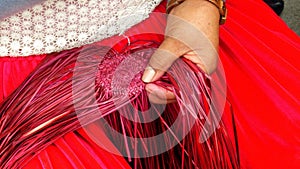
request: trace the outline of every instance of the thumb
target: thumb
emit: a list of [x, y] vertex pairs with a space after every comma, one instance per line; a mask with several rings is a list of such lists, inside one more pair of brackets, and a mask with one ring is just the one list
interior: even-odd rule
[[181, 42], [175, 39], [170, 37], [166, 37], [166, 38], [162, 43], [160, 46], [154, 53], [151, 57], [142, 77], [142, 79], [145, 83], [149, 83], [158, 80], [169, 68], [173, 63], [175, 61], [181, 56], [189, 51], [189, 48]]

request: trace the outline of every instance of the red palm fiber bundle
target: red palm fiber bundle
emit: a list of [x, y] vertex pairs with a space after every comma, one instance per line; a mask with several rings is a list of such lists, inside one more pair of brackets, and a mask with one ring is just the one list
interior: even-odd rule
[[[142, 71], [136, 74], [133, 70], [140, 70], [144, 68], [153, 52], [160, 42], [156, 41], [146, 41], [139, 40], [119, 51], [95, 44], [82, 48], [77, 48], [48, 55], [39, 66], [0, 106], [0, 143], [1, 168], [18, 168], [23, 166], [28, 160], [62, 136], [83, 126], [92, 123], [97, 123], [102, 126], [107, 135], [122, 154], [126, 155], [129, 162], [133, 168], [201, 168], [205, 169], [226, 168], [238, 168], [236, 155], [222, 123], [216, 125], [214, 112], [209, 113], [210, 91], [209, 78], [197, 67], [187, 60], [183, 59], [186, 64], [182, 65], [178, 61], [171, 68], [156, 84], [176, 93], [177, 103], [164, 105], [150, 104], [145, 89], [145, 85], [141, 80]], [[156, 145], [144, 143], [131, 144], [125, 137], [144, 138], [155, 136], [172, 129], [173, 135], [163, 135], [161, 142], [166, 145], [178, 144], [175, 147], [165, 152], [158, 153], [161, 146], [159, 141]], [[203, 143], [199, 143], [199, 136], [203, 137], [204, 124], [209, 119], [211, 126], [219, 125], [218, 129]], [[131, 119], [147, 119], [146, 114], [139, 112], [149, 110], [151, 115], [158, 114], [158, 118], [153, 121], [145, 123], [138, 123]], [[153, 156], [139, 158], [130, 152], [138, 149], [147, 149]], [[128, 88], [124, 82], [131, 74], [132, 78]], [[185, 76], [190, 78], [190, 82], [176, 80]], [[174, 128], [170, 127], [178, 119], [181, 125]], [[123, 136], [113, 133], [109, 128], [114, 129]], [[185, 137], [185, 133], [187, 128], [192, 128]], [[195, 120], [194, 125], [189, 122], [190, 118]], [[110, 125], [103, 125], [103, 119]], [[180, 140], [180, 133], [184, 139]], [[196, 94], [191, 97], [191, 92]], [[134, 58], [134, 62], [130, 59], [126, 58]]]

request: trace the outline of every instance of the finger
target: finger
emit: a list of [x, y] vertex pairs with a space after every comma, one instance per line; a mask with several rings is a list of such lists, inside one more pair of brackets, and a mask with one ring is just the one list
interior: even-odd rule
[[176, 102], [176, 98], [174, 93], [171, 91], [161, 87], [154, 84], [147, 84], [146, 87], [146, 89], [149, 95], [149, 100], [154, 103], [164, 104], [167, 103]]
[[[203, 64], [201, 57], [199, 57], [194, 51], [190, 51], [192, 52], [189, 52], [183, 55], [183, 57], [191, 61], [195, 64], [202, 70], [206, 73], [209, 73], [206, 66]], [[213, 67], [213, 65], [209, 66], [212, 67]]]
[[154, 53], [151, 57], [143, 75], [142, 80], [147, 83], [155, 81], [161, 77], [169, 68], [173, 63], [175, 61], [181, 56], [185, 53], [188, 52], [189, 48], [178, 40], [168, 37], [170, 38], [166, 38], [160, 46]]
[[155, 95], [151, 94], [148, 93], [148, 97], [150, 102], [156, 104], [165, 104], [174, 103], [177, 101], [175, 100], [169, 100], [161, 99]]

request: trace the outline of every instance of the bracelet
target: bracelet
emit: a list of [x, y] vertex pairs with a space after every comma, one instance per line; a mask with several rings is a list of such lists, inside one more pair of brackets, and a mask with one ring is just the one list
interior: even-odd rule
[[[205, 0], [211, 3], [217, 7], [220, 13], [220, 19], [219, 23], [222, 24], [224, 24], [226, 20], [227, 16], [227, 9], [225, 5], [225, 1], [221, 0]], [[175, 7], [179, 5], [186, 0], [170, 0], [167, 6], [166, 14], [167, 13], [169, 14], [171, 10]]]

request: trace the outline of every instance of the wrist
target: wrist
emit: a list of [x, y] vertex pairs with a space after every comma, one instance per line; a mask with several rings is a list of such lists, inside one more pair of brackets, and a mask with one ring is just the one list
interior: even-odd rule
[[227, 14], [227, 10], [225, 4], [225, 0], [169, 0], [168, 3], [166, 13], [170, 14], [169, 13], [173, 10], [171, 9], [175, 8], [183, 3], [192, 3], [192, 4], [197, 6], [204, 5], [209, 5], [213, 7], [218, 10], [220, 17], [219, 22], [220, 24], [224, 24], [226, 20]]

